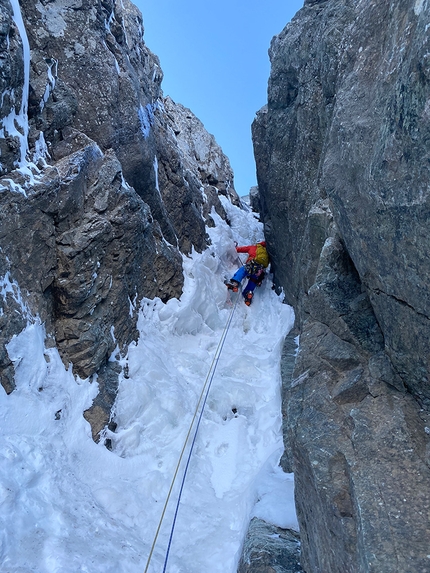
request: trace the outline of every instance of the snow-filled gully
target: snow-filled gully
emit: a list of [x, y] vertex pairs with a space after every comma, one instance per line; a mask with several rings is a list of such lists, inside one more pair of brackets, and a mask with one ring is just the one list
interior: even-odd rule
[[[112, 452], [92, 441], [90, 428], [82, 415], [97, 394], [97, 384], [74, 377], [71, 367], [66, 371], [55, 348], [45, 348], [43, 326], [36, 319], [7, 346], [14, 365], [17, 388], [10, 396], [0, 392], [0, 569], [9, 573], [36, 572], [142, 573], [145, 569], [164, 504], [196, 406], [234, 302], [226, 292], [223, 281], [237, 269], [234, 240], [246, 245], [261, 238], [262, 228], [253, 216], [224, 201], [232, 227], [213, 214], [216, 226], [209, 230], [212, 244], [205, 252], [184, 257], [184, 295], [165, 304], [158, 299], [142, 301], [138, 316], [139, 340], [131, 345], [121, 362], [129, 376], [121, 379], [115, 409], [116, 432], [105, 433], [112, 443]], [[183, 491], [166, 571], [173, 573], [235, 573], [249, 519], [255, 515], [282, 527], [297, 527], [293, 499], [293, 478], [280, 470], [277, 463], [282, 452], [280, 380], [279, 364], [283, 340], [293, 323], [293, 310], [283, 304], [267, 280], [256, 294], [252, 306], [248, 308], [239, 300], [217, 366], [200, 424]], [[148, 569], [150, 573], [163, 570], [186, 455], [177, 476]]]

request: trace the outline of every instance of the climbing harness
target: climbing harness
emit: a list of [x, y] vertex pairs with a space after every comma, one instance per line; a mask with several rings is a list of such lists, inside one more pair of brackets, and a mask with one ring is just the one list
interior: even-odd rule
[[[194, 424], [197, 418], [197, 422], [187, 459], [177, 501], [163, 567], [163, 573], [165, 573], [169, 556], [180, 503], [187, 473], [203, 413], [215, 373], [219, 360], [233, 317], [236, 306], [240, 297], [238, 296], [231, 310], [216, 350], [198, 401], [181, 451], [164, 505], [147, 561], [144, 573], [148, 572], [149, 567], [155, 547], [165, 515], [167, 508], [180, 467]], [[199, 416], [198, 413], [201, 403], [202, 405]]]
[[251, 260], [245, 264], [245, 267], [249, 275], [256, 275], [264, 270], [264, 268], [262, 264], [258, 263], [254, 260]]

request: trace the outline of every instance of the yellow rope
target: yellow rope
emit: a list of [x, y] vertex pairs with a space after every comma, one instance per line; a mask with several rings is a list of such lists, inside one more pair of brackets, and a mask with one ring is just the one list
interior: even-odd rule
[[164, 518], [180, 466], [193, 426], [209, 380], [211, 372], [215, 363], [219, 351], [222, 345], [222, 343], [229, 325], [230, 318], [235, 308], [237, 302], [236, 298], [236, 303], [233, 305], [227, 320], [215, 353], [209, 370], [201, 393], [190, 425], [180, 454], [169, 490], [166, 499], [156, 531], [147, 562], [144, 573], [147, 573]]

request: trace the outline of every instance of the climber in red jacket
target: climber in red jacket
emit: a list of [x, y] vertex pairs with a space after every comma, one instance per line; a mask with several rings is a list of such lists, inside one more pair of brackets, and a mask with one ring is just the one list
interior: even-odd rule
[[234, 292], [237, 292], [242, 281], [246, 276], [249, 280], [242, 294], [248, 307], [252, 303], [253, 293], [256, 286], [261, 286], [263, 280], [265, 276], [265, 268], [269, 265], [269, 260], [265, 240], [254, 245], [240, 247], [236, 246], [237, 253], [248, 253], [248, 257], [244, 265], [239, 269], [230, 280], [225, 282], [226, 286]]

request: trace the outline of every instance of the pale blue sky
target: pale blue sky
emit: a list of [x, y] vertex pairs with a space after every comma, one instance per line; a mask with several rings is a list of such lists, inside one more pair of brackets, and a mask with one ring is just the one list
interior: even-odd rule
[[287, 23], [303, 5], [304, 0], [169, 0], [133, 0], [143, 14], [145, 27], [145, 40], [148, 47], [159, 56], [164, 75], [162, 87], [164, 94], [187, 107], [203, 122], [207, 130], [212, 133], [230, 160], [235, 174], [235, 186], [239, 195], [246, 195], [256, 182], [250, 127], [256, 113], [267, 101], [267, 82], [270, 70], [268, 54], [271, 38], [282, 30]]

